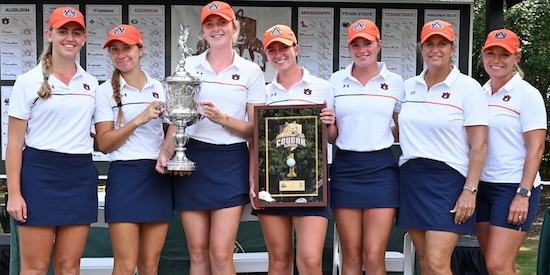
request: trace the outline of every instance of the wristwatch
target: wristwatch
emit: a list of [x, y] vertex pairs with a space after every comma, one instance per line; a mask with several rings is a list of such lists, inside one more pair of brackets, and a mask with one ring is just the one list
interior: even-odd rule
[[463, 189], [467, 190], [474, 194], [477, 194], [478, 190], [479, 189], [468, 185], [464, 185]]
[[518, 194], [519, 194], [524, 197], [530, 197], [531, 195], [531, 191], [525, 188], [519, 187], [516, 192]]

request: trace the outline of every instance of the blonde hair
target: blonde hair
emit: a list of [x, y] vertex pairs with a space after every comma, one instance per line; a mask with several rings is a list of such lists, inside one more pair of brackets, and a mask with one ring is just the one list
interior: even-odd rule
[[40, 61], [42, 64], [42, 71], [44, 78], [41, 86], [37, 93], [42, 99], [46, 99], [50, 97], [52, 93], [51, 88], [49, 84], [48, 79], [52, 71], [52, 43], [50, 42], [44, 49], [40, 57]]
[[524, 73], [522, 69], [521, 68], [518, 63], [515, 63], [513, 66], [513, 70], [519, 74], [522, 78], [524, 77]]
[[233, 46], [237, 44], [236, 43], [239, 37], [241, 29], [241, 22], [238, 20], [233, 20], [232, 22], [235, 29], [236, 30], [232, 37], [232, 42]]
[[115, 123], [116, 126], [120, 126], [122, 122], [123, 118], [122, 104], [121, 100], [120, 83], [120, 72], [119, 70], [115, 68], [112, 75], [111, 80], [111, 84], [113, 91], [113, 98], [117, 104], [118, 110], [118, 114], [117, 119]]

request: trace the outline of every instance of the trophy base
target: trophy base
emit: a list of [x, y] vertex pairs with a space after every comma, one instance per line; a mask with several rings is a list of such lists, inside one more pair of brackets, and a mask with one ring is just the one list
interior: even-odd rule
[[175, 171], [173, 172], [182, 171], [184, 172], [189, 171], [196, 171], [197, 169], [197, 164], [191, 161], [181, 161], [179, 162], [168, 162], [167, 165], [166, 169], [169, 171]]

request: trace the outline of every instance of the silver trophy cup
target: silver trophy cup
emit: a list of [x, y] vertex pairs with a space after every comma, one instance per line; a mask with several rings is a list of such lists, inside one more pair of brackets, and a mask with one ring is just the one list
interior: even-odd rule
[[176, 70], [172, 76], [167, 77], [164, 81], [166, 91], [168, 98], [166, 109], [166, 114], [170, 121], [175, 124], [177, 130], [173, 137], [176, 145], [175, 153], [175, 157], [167, 163], [167, 171], [194, 171], [198, 168], [195, 163], [187, 158], [185, 145], [187, 144], [189, 137], [185, 131], [186, 127], [200, 121], [201, 116], [197, 109], [199, 102], [200, 86], [201, 82], [200, 79], [189, 74], [185, 69], [185, 59], [191, 54], [191, 50], [185, 43], [189, 33], [189, 28], [180, 26], [181, 32], [178, 41], [178, 47], [182, 53], [183, 57], [178, 63]]

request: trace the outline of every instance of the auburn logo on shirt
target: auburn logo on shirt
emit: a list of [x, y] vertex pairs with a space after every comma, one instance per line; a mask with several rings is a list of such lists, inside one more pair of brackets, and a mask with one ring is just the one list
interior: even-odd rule
[[442, 98], [445, 99], [449, 99], [450, 95], [450, 93], [446, 92], [442, 94]]
[[232, 77], [233, 80], [239, 80], [240, 79], [240, 75], [236, 74], [233, 74]]
[[304, 89], [304, 92], [302, 92], [306, 95], [311, 95], [312, 94], [312, 90], [310, 89], [306, 89], [308, 88]]
[[152, 96], [155, 98], [159, 98], [159, 94], [156, 92], [152, 92]]
[[505, 95], [502, 100], [506, 102], [510, 101], [511, 97], [510, 95]]
[[90, 86], [88, 84], [84, 83], [83, 86], [84, 89], [89, 91], [90, 90]]
[[381, 89], [384, 90], [388, 90], [389, 87], [388, 84], [384, 83], [383, 82], [380, 86]]

